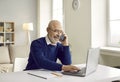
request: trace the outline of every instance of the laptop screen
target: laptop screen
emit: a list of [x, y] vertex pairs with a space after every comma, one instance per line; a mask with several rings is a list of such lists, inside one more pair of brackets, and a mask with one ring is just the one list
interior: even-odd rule
[[93, 72], [96, 71], [99, 60], [100, 49], [98, 48], [90, 48], [87, 55], [86, 64], [86, 75], [88, 75]]

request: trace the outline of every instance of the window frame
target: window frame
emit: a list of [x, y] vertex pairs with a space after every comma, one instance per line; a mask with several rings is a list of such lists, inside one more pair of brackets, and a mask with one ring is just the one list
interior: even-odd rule
[[108, 36], [107, 41], [107, 46], [112, 47], [120, 47], [120, 45], [118, 44], [111, 43], [111, 36], [110, 23], [112, 20], [110, 18], [110, 0], [107, 0], [107, 18], [106, 16], [107, 20], [107, 38]]
[[64, 19], [65, 21], [64, 14], [64, 0], [62, 0], [62, 21], [58, 20], [59, 19], [54, 19], [53, 14], [54, 10], [53, 9], [53, 1], [55, 0], [52, 0], [52, 20], [56, 20], [60, 21], [63, 28], [65, 31], [65, 26], [64, 28], [65, 24], [65, 23]]

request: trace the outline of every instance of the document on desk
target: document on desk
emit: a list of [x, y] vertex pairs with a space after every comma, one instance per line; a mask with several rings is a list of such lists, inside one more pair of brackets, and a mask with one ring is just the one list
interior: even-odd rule
[[33, 71], [28, 71], [27, 74], [40, 78], [45, 79], [53, 78], [58, 77], [62, 77], [62, 74], [57, 72], [50, 71], [46, 70], [31, 70]]

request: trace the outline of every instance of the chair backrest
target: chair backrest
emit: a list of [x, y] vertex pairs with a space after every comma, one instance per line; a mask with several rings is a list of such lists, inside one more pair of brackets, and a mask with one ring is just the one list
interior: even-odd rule
[[10, 59], [8, 49], [8, 47], [3, 46], [1, 47], [0, 48], [0, 64], [9, 64], [10, 63]]
[[11, 63], [14, 63], [15, 58], [24, 58], [29, 56], [29, 47], [26, 45], [10, 45], [9, 48], [10, 57], [11, 59]]
[[28, 62], [27, 60], [29, 59], [26, 57], [24, 58], [15, 58], [14, 65], [14, 67], [13, 71], [15, 72], [22, 71], [24, 70]]

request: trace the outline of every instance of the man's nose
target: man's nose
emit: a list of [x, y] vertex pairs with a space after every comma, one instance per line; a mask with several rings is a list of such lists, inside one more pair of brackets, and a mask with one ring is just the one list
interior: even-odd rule
[[60, 35], [63, 33], [60, 31], [56, 32]]

